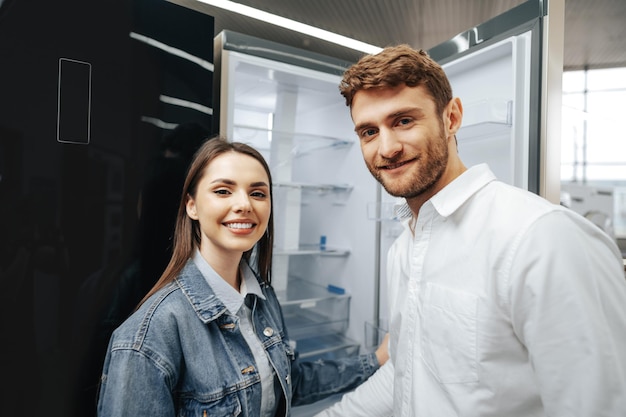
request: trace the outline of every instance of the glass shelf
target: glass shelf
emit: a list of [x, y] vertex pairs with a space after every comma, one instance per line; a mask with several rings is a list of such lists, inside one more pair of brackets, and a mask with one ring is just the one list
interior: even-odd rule
[[332, 192], [335, 193], [348, 193], [353, 190], [353, 186], [345, 184], [334, 185], [332, 184], [312, 184], [308, 183], [286, 182], [274, 182], [273, 186], [277, 188], [286, 188], [301, 189], [305, 191], [318, 193], [323, 194]]
[[321, 249], [319, 243], [317, 244], [303, 244], [295, 249], [291, 249], [275, 248], [273, 252], [274, 255], [283, 256], [306, 255], [333, 256], [340, 257], [344, 257], [350, 255], [350, 250], [346, 249], [327, 247], [325, 249]]
[[332, 299], [349, 299], [350, 295], [345, 293], [343, 294], [338, 294], [327, 289], [326, 287], [309, 282], [302, 279], [289, 278], [287, 290], [276, 291], [276, 293], [281, 305], [285, 306], [297, 304], [301, 307], [305, 308], [313, 306], [316, 302]]
[[501, 99], [489, 99], [472, 103], [465, 106], [463, 125], [459, 130], [457, 136], [460, 141], [475, 140], [509, 132], [512, 126], [512, 101]]
[[271, 141], [275, 138], [289, 138], [293, 140], [293, 146], [292, 153], [294, 157], [325, 149], [338, 149], [347, 148], [353, 145], [354, 141], [323, 135], [318, 135], [299, 132], [286, 132], [251, 126], [237, 124], [233, 126], [233, 140], [248, 143], [260, 150], [270, 151]]
[[326, 335], [318, 336], [297, 340], [296, 348], [299, 353], [301, 358], [323, 357], [327, 359], [333, 359], [350, 356], [358, 354], [360, 346], [357, 342], [342, 335], [338, 334], [330, 334]]

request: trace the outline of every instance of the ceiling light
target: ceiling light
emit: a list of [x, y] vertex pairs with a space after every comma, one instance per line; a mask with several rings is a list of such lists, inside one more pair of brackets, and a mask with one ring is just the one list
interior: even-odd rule
[[203, 3], [269, 23], [298, 32], [320, 39], [356, 50], [371, 54], [378, 53], [382, 48], [353, 39], [318, 28], [263, 11], [228, 0], [197, 0]]

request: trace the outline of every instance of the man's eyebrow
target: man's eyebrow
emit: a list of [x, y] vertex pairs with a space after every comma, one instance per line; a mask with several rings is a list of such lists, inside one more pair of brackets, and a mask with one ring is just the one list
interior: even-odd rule
[[354, 131], [357, 132], [362, 129], [370, 125], [370, 123], [368, 122], [364, 123], [362, 123], [358, 125], [355, 126]]
[[421, 117], [425, 114], [422, 108], [418, 107], [409, 107], [411, 108], [402, 109], [394, 113], [389, 115], [388, 118], [393, 118], [404, 115], [409, 113], [414, 114], [416, 114]]
[[[414, 114], [422, 118], [425, 113], [421, 108], [417, 107], [408, 107], [410, 108], [401, 109], [397, 111], [386, 116], [385, 119], [391, 119], [408, 114]], [[355, 126], [354, 131], [357, 132], [362, 129], [367, 127], [372, 124], [369, 122], [365, 122], [359, 124]]]

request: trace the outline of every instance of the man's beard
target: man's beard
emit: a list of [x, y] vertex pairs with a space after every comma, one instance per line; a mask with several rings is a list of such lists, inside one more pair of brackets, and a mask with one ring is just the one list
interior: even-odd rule
[[[416, 162], [416, 167], [406, 176], [399, 181], [385, 181], [384, 176], [384, 170], [378, 169], [372, 166], [368, 162], [367, 167], [375, 178], [385, 189], [389, 194], [395, 197], [402, 197], [408, 199], [420, 196], [431, 188], [442, 176], [447, 165], [449, 151], [447, 145], [447, 138], [443, 137], [440, 130], [440, 136], [434, 140], [430, 140], [431, 144]], [[381, 166], [393, 164], [399, 161], [409, 159], [404, 153], [391, 159], [385, 159], [375, 166]]]

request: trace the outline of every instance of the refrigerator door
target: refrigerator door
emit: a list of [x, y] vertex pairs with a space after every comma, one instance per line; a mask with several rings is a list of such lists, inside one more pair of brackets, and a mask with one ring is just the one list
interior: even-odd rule
[[528, 104], [530, 88], [530, 32], [509, 38], [443, 65], [445, 71], [451, 81], [454, 95], [461, 98], [464, 110], [463, 123], [457, 135], [459, 155], [468, 167], [483, 162], [487, 162], [498, 178], [503, 181], [527, 189], [529, 185], [529, 142], [530, 138], [529, 125], [531, 108]]
[[216, 83], [220, 91], [219, 107], [220, 133], [230, 140], [249, 143], [262, 152], [268, 161], [273, 177], [275, 240], [272, 281], [283, 306], [289, 331], [302, 357], [334, 357], [358, 353], [363, 342], [364, 322], [375, 318], [377, 255], [376, 223], [367, 219], [367, 203], [376, 200], [376, 184], [364, 165], [348, 110], [338, 90], [340, 75], [349, 64], [240, 34], [226, 31], [216, 36]]
[[463, 126], [458, 136], [460, 154], [467, 166], [486, 161], [501, 180], [537, 193], [555, 203], [559, 203], [560, 185], [560, 144], [564, 0], [530, 0], [429, 50], [429, 54], [442, 65], [450, 79], [454, 95], [460, 97], [465, 107]]

